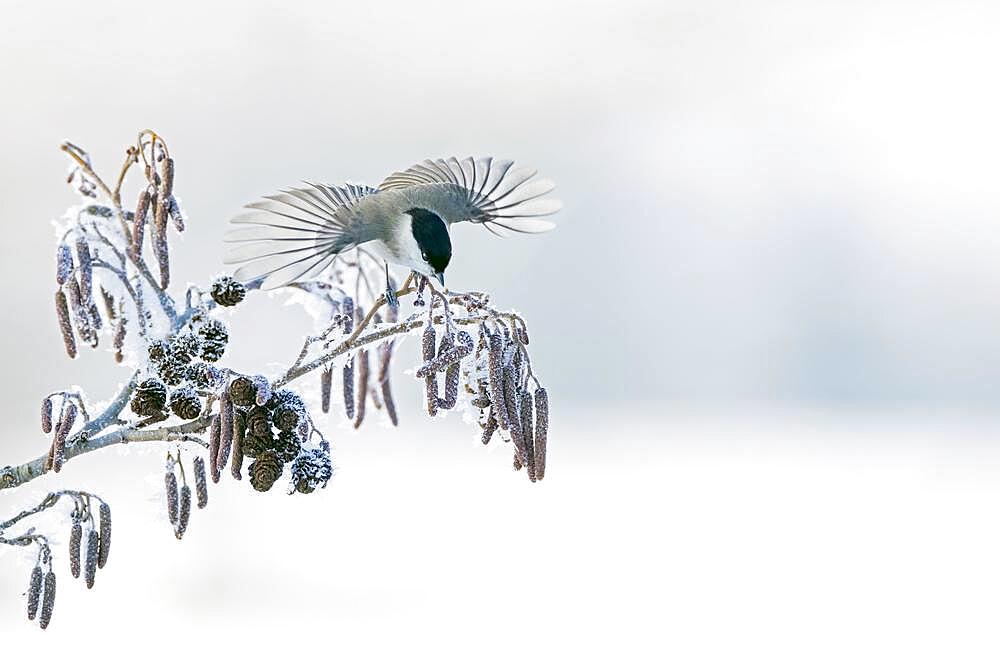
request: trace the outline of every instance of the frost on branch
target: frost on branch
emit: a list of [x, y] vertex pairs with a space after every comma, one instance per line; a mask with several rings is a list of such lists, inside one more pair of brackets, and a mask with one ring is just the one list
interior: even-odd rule
[[[67, 355], [73, 359], [87, 347], [107, 350], [128, 378], [99, 414], [78, 387], [60, 389], [41, 399], [40, 426], [48, 445], [38, 458], [20, 465], [0, 467], [0, 490], [17, 487], [45, 474], [60, 472], [74, 457], [117, 444], [159, 442], [167, 445], [164, 491], [167, 519], [177, 540], [192, 529], [193, 513], [208, 506], [209, 485], [230, 477], [261, 493], [277, 487], [291, 494], [308, 494], [326, 487], [334, 473], [330, 440], [320, 431], [319, 414], [342, 413], [344, 422], [359, 430], [382, 413], [387, 424], [400, 424], [392, 372], [401, 337], [418, 336], [422, 343], [421, 358], [408, 361], [417, 382], [406, 395], [422, 402], [431, 417], [459, 410], [477, 425], [480, 442], [509, 445], [515, 470], [523, 470], [532, 482], [544, 478], [548, 423], [548, 395], [535, 376], [529, 356], [527, 326], [518, 313], [496, 310], [484, 292], [443, 292], [419, 274], [393, 275], [386, 265], [362, 247], [343, 253], [317, 278], [291, 284], [281, 291], [313, 317], [315, 326], [284, 373], [269, 378], [257, 369], [236, 369], [226, 362], [228, 350], [241, 338], [226, 322], [226, 313], [249, 299], [260, 282], [244, 284], [225, 274], [212, 278], [204, 288], [192, 284], [180, 297], [168, 291], [179, 282], [171, 273], [172, 240], [189, 226], [176, 193], [184, 178], [162, 137], [146, 129], [128, 149], [113, 182], [99, 176], [86, 151], [68, 142], [61, 147], [72, 163], [68, 181], [83, 199], [55, 222], [55, 318]], [[110, 506], [95, 495], [84, 491], [59, 491], [0, 525], [0, 544], [35, 549], [35, 564], [27, 584], [28, 617], [46, 628], [54, 612], [56, 577], [49, 537], [22, 522], [44, 512], [54, 512], [61, 498], [73, 501], [67, 519], [69, 572], [93, 587], [97, 571], [107, 563], [111, 536]], [[130, 193], [123, 192], [128, 175], [139, 175]], [[298, 381], [314, 371], [317, 385]]]

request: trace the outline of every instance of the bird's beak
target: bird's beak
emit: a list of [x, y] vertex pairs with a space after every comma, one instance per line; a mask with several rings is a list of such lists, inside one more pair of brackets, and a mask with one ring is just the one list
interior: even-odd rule
[[444, 274], [443, 272], [439, 272], [435, 274], [434, 275], [434, 276], [438, 281], [441, 285], [443, 288], [445, 285]]

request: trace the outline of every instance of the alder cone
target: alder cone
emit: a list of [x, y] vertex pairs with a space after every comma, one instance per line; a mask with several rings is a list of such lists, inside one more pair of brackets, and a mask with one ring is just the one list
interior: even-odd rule
[[199, 416], [202, 407], [200, 398], [192, 387], [181, 387], [172, 392], [170, 398], [170, 406], [171, 410], [174, 414], [182, 419], [189, 420], [195, 419]]
[[265, 492], [270, 490], [282, 473], [283, 467], [275, 452], [270, 450], [264, 450], [259, 454], [254, 462], [250, 464], [248, 471], [251, 483], [254, 489], [260, 492]]
[[211, 295], [214, 301], [221, 306], [230, 307], [235, 306], [245, 298], [246, 294], [246, 289], [243, 284], [228, 276], [223, 276], [214, 282], [211, 289]]
[[148, 378], [139, 384], [132, 399], [130, 407], [135, 414], [142, 416], [151, 416], [160, 412], [164, 409], [167, 399], [167, 389], [163, 382], [155, 378]]

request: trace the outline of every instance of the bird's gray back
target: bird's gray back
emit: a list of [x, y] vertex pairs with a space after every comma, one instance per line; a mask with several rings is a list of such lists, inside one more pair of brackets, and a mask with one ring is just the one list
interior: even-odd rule
[[384, 239], [391, 238], [404, 213], [411, 208], [422, 208], [434, 212], [449, 224], [470, 218], [476, 213], [475, 208], [470, 205], [464, 192], [457, 186], [446, 184], [429, 184], [375, 192], [363, 198], [353, 205], [338, 212], [352, 243], [362, 243], [379, 238]]

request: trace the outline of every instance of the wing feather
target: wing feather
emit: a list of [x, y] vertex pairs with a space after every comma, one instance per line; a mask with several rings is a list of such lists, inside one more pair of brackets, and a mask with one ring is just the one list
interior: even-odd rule
[[552, 180], [536, 179], [537, 170], [516, 166], [509, 160], [496, 160], [491, 157], [480, 158], [468, 157], [461, 159], [450, 157], [445, 159], [425, 160], [405, 170], [391, 174], [379, 186], [380, 191], [438, 185], [453, 186], [440, 191], [455, 204], [456, 217], [447, 222], [466, 220], [484, 225], [487, 230], [497, 234], [505, 234], [512, 231], [524, 233], [538, 233], [552, 229], [555, 225], [550, 221], [533, 219], [542, 216], [549, 216], [561, 209], [561, 203], [557, 200], [544, 197], [556, 187]]
[[234, 272], [235, 279], [246, 282], [263, 278], [262, 286], [266, 289], [282, 286], [317, 274], [332, 262], [336, 255], [357, 245], [357, 229], [350, 228], [347, 212], [365, 197], [377, 192], [374, 188], [350, 184], [343, 186], [306, 183], [305, 187], [289, 188], [247, 205], [245, 210], [233, 218], [232, 222], [239, 226], [225, 233], [225, 242], [234, 244], [224, 258], [225, 263], [242, 265]]

